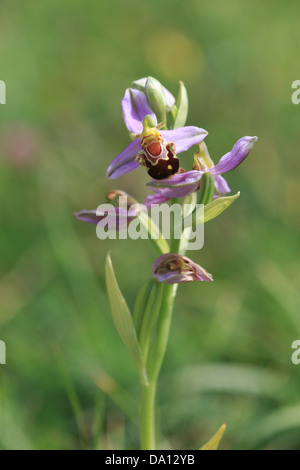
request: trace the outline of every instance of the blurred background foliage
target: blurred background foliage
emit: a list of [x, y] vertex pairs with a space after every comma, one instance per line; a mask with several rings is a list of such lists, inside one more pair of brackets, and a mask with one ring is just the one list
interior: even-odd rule
[[[110, 249], [118, 280], [130, 307], [140, 286], [149, 277], [156, 252], [149, 241], [98, 241], [93, 227], [73, 219], [72, 212], [85, 208], [94, 209], [104, 200], [108, 189], [121, 188], [140, 200], [145, 198], [147, 175], [142, 168], [115, 181], [106, 181], [106, 166], [130, 142], [121, 114], [120, 100], [131, 81], [152, 74], [176, 95], [179, 80], [185, 81], [190, 101], [188, 124], [201, 126], [210, 131], [206, 141], [215, 162], [229, 150], [237, 139], [245, 135], [256, 135], [260, 138], [248, 160], [227, 178], [233, 192], [241, 190], [241, 197], [227, 212], [206, 225], [204, 249], [190, 256], [214, 274], [215, 283], [194, 283], [180, 286], [168, 349], [159, 385], [160, 448], [197, 449], [226, 421], [228, 427], [221, 445], [226, 449], [300, 449], [300, 367], [291, 363], [291, 343], [300, 336], [299, 295], [299, 243], [300, 185], [299, 132], [300, 108], [291, 103], [291, 83], [299, 77], [299, 1], [191, 0], [140, 1], [56, 0], [0, 0], [0, 79], [7, 83], [7, 105], [0, 107], [0, 201], [2, 226], [0, 233], [0, 337], [7, 345], [7, 366], [0, 366], [0, 448], [5, 449], [72, 449], [83, 448], [116, 449], [137, 447], [138, 379], [129, 355], [114, 329], [106, 297], [103, 262]], [[191, 167], [192, 150], [182, 157], [182, 166]]]

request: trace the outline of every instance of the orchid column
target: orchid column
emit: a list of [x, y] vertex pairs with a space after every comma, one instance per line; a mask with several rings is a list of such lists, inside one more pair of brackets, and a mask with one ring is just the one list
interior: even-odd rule
[[[78, 219], [95, 224], [102, 227], [113, 219], [116, 232], [137, 220], [148, 232], [160, 255], [153, 264], [152, 277], [141, 289], [137, 295], [135, 307], [131, 313], [118, 285], [109, 254], [106, 263], [106, 279], [112, 314], [115, 325], [124, 343], [131, 353], [139, 374], [141, 386], [140, 429], [141, 449], [152, 450], [156, 448], [155, 429], [155, 406], [156, 386], [167, 345], [175, 297], [178, 284], [195, 281], [213, 281], [212, 275], [185, 255], [188, 246], [185, 232], [218, 216], [237, 199], [239, 193], [233, 196], [225, 196], [230, 190], [226, 181], [221, 175], [235, 168], [246, 158], [257, 139], [256, 137], [244, 137], [238, 140], [231, 150], [222, 157], [217, 165], [213, 164], [204, 141], [207, 133], [204, 129], [193, 126], [185, 126], [188, 108], [187, 92], [181, 81], [177, 99], [155, 79], [151, 77], [134, 82], [126, 91], [122, 103], [123, 116], [132, 141], [110, 164], [107, 173], [108, 178], [116, 178], [144, 166], [152, 180], [147, 183], [153, 192], [141, 205], [130, 196], [119, 190], [110, 192], [107, 199], [111, 202], [119, 202], [119, 207], [106, 210], [84, 210], [75, 214]], [[188, 212], [183, 211], [180, 226], [184, 228], [181, 239], [177, 237], [174, 228], [168, 241], [147, 212], [154, 204], [175, 203], [184, 205], [188, 204]], [[194, 156], [193, 169], [188, 171], [180, 167], [180, 154], [193, 146], [197, 146], [197, 151]], [[204, 206], [204, 212], [196, 210], [199, 204]], [[120, 207], [120, 199], [123, 203]]]

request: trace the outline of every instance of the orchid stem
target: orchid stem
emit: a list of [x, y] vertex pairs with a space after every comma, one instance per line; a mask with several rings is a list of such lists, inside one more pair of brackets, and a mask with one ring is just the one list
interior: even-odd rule
[[[169, 337], [173, 308], [178, 284], [164, 284], [163, 288], [160, 315], [158, 321], [156, 334], [154, 342], [152, 346], [152, 351], [147, 364], [147, 372], [149, 381], [149, 385], [141, 385], [141, 405], [140, 424], [141, 450], [156, 450], [155, 427], [155, 400], [157, 384], [157, 380], [159, 375], [165, 354]], [[181, 239], [175, 239], [173, 234], [170, 249], [172, 253], [178, 253], [180, 246]], [[171, 202], [176, 202], [176, 199]]]
[[155, 450], [156, 447], [155, 442], [155, 404], [156, 382], [154, 382], [147, 385], [141, 385], [141, 399], [140, 422], [141, 446], [141, 450]]
[[174, 302], [177, 289], [177, 284], [171, 285], [163, 285], [163, 291], [161, 311], [157, 329], [157, 333], [151, 356], [150, 356], [148, 364], [148, 371], [149, 385], [142, 385], [141, 402], [141, 417], [140, 421], [141, 443], [141, 450], [156, 450], [155, 435], [155, 399], [157, 380], [165, 354], [168, 341], [172, 315]]
[[168, 340], [173, 310], [174, 302], [177, 290], [177, 284], [170, 285], [166, 284], [164, 287], [161, 311], [157, 329], [157, 333], [155, 341], [153, 348], [152, 354], [149, 361], [148, 370], [149, 378], [150, 382], [156, 382], [158, 377], [165, 354]]

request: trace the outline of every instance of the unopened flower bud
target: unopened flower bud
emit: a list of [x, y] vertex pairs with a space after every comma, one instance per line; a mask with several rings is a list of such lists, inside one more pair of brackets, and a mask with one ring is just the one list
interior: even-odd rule
[[[170, 93], [170, 91], [163, 86], [162, 87], [164, 94], [166, 106], [166, 110], [167, 112], [171, 111], [171, 110], [175, 104], [175, 100], [174, 96]], [[132, 88], [142, 91], [145, 93], [145, 89], [147, 80], [147, 78], [143, 78], [132, 82]]]
[[146, 96], [149, 107], [153, 110], [157, 117], [158, 122], [163, 122], [166, 126], [166, 104], [165, 95], [161, 83], [157, 80], [151, 77], [148, 77], [146, 82], [145, 89]]

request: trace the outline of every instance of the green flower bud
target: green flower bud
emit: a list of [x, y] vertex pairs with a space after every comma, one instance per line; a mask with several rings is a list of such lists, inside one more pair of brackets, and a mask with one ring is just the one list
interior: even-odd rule
[[165, 126], [167, 121], [166, 114], [166, 104], [165, 95], [161, 83], [157, 80], [152, 77], [148, 77], [146, 82], [145, 89], [147, 100], [149, 106], [153, 111], [156, 114], [158, 122], [162, 122]]

